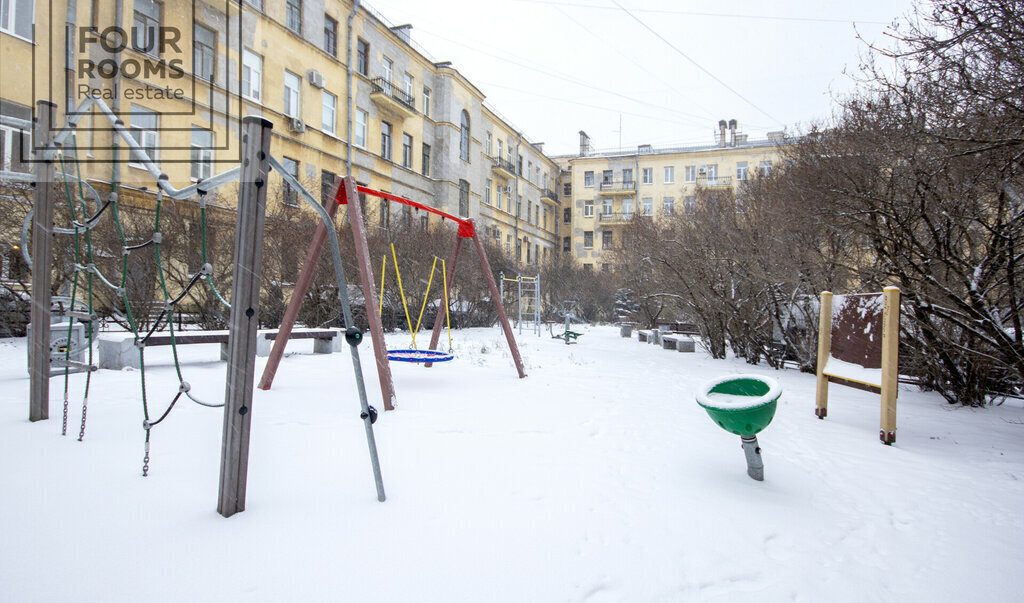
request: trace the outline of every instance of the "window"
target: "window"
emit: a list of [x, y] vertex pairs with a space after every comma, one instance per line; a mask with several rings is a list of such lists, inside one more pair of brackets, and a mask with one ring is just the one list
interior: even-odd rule
[[568, 224], [572, 223], [571, 222], [571, 208], [564, 208], [563, 211], [563, 223]]
[[301, 34], [301, 20], [302, 4], [301, 0], [286, 0], [286, 27], [294, 32]]
[[321, 205], [327, 207], [329, 203], [334, 201], [333, 197], [335, 181], [337, 177], [336, 174], [326, 170], [321, 170]]
[[470, 121], [468, 113], [464, 109], [461, 113], [460, 134], [460, 158], [465, 161], [469, 161], [470, 148]]
[[584, 234], [584, 245], [583, 243], [585, 249], [592, 249], [594, 241], [594, 235], [593, 231], [585, 231]]
[[0, 125], [0, 170], [6, 171], [27, 172], [31, 171], [31, 166], [28, 160], [32, 150], [30, 136], [28, 132]]
[[759, 175], [762, 177], [766, 177], [770, 176], [772, 168], [772, 161], [761, 161], [759, 164]]
[[[523, 168], [523, 159], [522, 155], [518, 155], [518, 161], [516, 165], [516, 172], [518, 176], [522, 177], [523, 175], [522, 166]], [[510, 151], [511, 153], [511, 148]]]
[[604, 170], [602, 173], [602, 184], [611, 184], [613, 181], [613, 170]]
[[382, 66], [382, 78], [386, 84], [390, 84], [392, 82], [393, 72], [393, 61], [387, 57], [383, 57]]
[[390, 222], [390, 201], [386, 199], [380, 199], [380, 202], [378, 216], [379, 220], [378, 224], [380, 228], [388, 229]]
[[485, 188], [484, 197], [484, 203], [491, 206], [491, 191], [493, 183], [491, 179], [487, 179]]
[[674, 166], [664, 167], [664, 177], [663, 181], [667, 184], [674, 183]]
[[32, 40], [34, 13], [32, 0], [0, 0], [0, 30], [18, 36], [27, 40]]
[[623, 181], [623, 186], [632, 186], [633, 180], [633, 170], [628, 168], [623, 170], [622, 175]]
[[601, 271], [606, 273], [611, 271], [612, 267], [611, 264], [606, 263], [602, 263], [601, 267]]
[[653, 184], [653, 168], [642, 168], [642, 184]]
[[593, 265], [590, 263], [586, 263], [582, 265], [585, 272], [593, 272]]
[[403, 73], [403, 81], [402, 79], [403, 90], [407, 96], [410, 103], [414, 103], [414, 79], [412, 75], [408, 73]]
[[357, 41], [357, 72], [365, 76], [368, 76], [369, 61], [369, 45], [365, 40], [359, 39]]
[[[665, 197], [663, 200], [663, 214], [667, 216], [674, 214], [674, 197]], [[645, 198], [644, 202], [645, 206], [650, 200]]]
[[411, 169], [413, 161], [412, 155], [413, 151], [413, 140], [411, 136], [403, 132], [402, 153], [402, 166]]
[[696, 212], [696, 196], [689, 196], [684, 198], [684, 211], [686, 215], [694, 215]]
[[515, 213], [516, 217], [521, 217], [522, 197], [522, 195], [518, 195], [516, 205], [516, 209]]
[[365, 148], [367, 141], [367, 125], [368, 115], [366, 111], [360, 109], [356, 109], [354, 143], [357, 147]]
[[532, 201], [528, 200], [527, 205], [527, 209], [526, 218], [527, 222], [533, 222], [533, 206]]
[[300, 95], [301, 78], [297, 75], [285, 70], [284, 83], [284, 114], [289, 117], [299, 118], [301, 114]]
[[594, 187], [594, 171], [586, 171], [584, 174], [584, 187]]
[[594, 217], [594, 209], [593, 200], [584, 200], [583, 215], [585, 217]]
[[632, 219], [634, 211], [634, 201], [632, 198], [628, 198], [622, 200], [622, 207], [623, 219], [628, 220]]
[[421, 175], [429, 177], [430, 175], [431, 153], [431, 149], [430, 145], [424, 143], [422, 146], [422, 154]]
[[610, 216], [612, 213], [612, 199], [607, 198], [602, 201], [602, 212], [601, 212], [603, 216]]
[[191, 155], [191, 180], [199, 180], [209, 178], [212, 174], [213, 159], [214, 133], [210, 130], [193, 126], [191, 129], [191, 143], [190, 147]]
[[746, 212], [747, 208], [747, 199], [745, 194], [741, 191], [736, 195], [735, 202], [735, 211], [738, 213], [742, 213]]
[[[285, 181], [282, 188], [282, 203], [294, 207], [298, 207], [298, 192]], [[297, 180], [299, 175], [299, 165], [296, 160], [286, 157], [282, 157], [282, 166], [286, 172]]]
[[431, 92], [430, 88], [424, 87], [423, 90], [422, 111], [425, 117], [430, 117], [431, 109]]
[[392, 156], [392, 127], [390, 123], [382, 121], [381, 124], [381, 155], [384, 159], [391, 160]]
[[652, 198], [643, 198], [642, 203], [642, 216], [652, 216], [653, 212], [653, 203]]
[[736, 167], [736, 176], [737, 180], [742, 181], [748, 179], [748, 162], [737, 162]]
[[469, 213], [469, 183], [465, 180], [459, 180], [459, 216], [468, 217]]
[[571, 195], [572, 187], [571, 183], [567, 182], [563, 184], [563, 193], [566, 197]]
[[684, 182], [689, 183], [694, 183], [696, 180], [696, 166], [689, 165], [684, 167]]
[[500, 138], [497, 142], [497, 152], [495, 156], [499, 158], [499, 160], [502, 156], [503, 143], [501, 139]]
[[607, 249], [611, 249], [613, 246], [612, 231], [606, 230], [602, 232], [602, 248]]
[[[146, 108], [132, 104], [131, 109], [129, 130], [132, 135], [151, 161], [157, 161], [156, 150], [158, 144], [158, 114]], [[143, 168], [141, 161], [134, 161], [135, 157], [133, 154], [133, 160], [130, 164]]]
[[323, 47], [325, 51], [332, 56], [337, 57], [337, 22], [332, 18], [326, 15], [324, 17], [324, 38]]
[[323, 91], [322, 116], [322, 129], [325, 133], [334, 134], [335, 130], [337, 100], [336, 96], [326, 91]]
[[571, 237], [565, 236], [563, 239], [563, 244], [562, 248], [563, 252], [567, 253], [571, 251]]
[[[155, 56], [159, 53], [158, 41], [159, 29], [161, 25], [161, 5], [153, 0], [136, 0], [134, 4], [134, 11], [132, 29], [132, 47], [137, 51]], [[16, 4], [22, 5], [27, 4], [16, 0]], [[9, 5], [9, 0], [3, 5]]]
[[241, 94], [246, 97], [258, 101], [261, 99], [262, 77], [262, 57], [252, 52], [247, 49], [243, 49], [243, 54], [242, 83]]
[[705, 175], [707, 184], [712, 186], [717, 185], [717, 164], [708, 164], [702, 167], [702, 171]]
[[262, 0], [245, 0], [245, 3], [250, 5], [260, 10], [262, 10]]
[[209, 81], [214, 81], [216, 55], [215, 51], [216, 47], [216, 33], [212, 30], [200, 24], [196, 23], [194, 25], [193, 50], [193, 75]]
[[511, 235], [507, 233], [506, 238], [506, 245], [505, 249], [507, 255], [511, 253]]
[[485, 139], [485, 153], [489, 156], [491, 156], [492, 146], [492, 135], [490, 131], [487, 131]]

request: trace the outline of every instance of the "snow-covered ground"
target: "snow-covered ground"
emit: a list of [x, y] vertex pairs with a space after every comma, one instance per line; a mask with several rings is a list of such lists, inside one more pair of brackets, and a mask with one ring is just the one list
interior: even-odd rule
[[[69, 436], [60, 437], [63, 379], [51, 381], [50, 420], [30, 424], [24, 340], [0, 340], [0, 601], [642, 601], [1019, 601], [1024, 582], [1024, 409], [1007, 406], [978, 410], [948, 406], [936, 395], [901, 389], [896, 445], [887, 448], [878, 441], [879, 397], [833, 385], [827, 420], [814, 418], [814, 376], [663, 350], [619, 337], [617, 327], [583, 327], [578, 346], [523, 333], [519, 338], [529, 377], [519, 381], [497, 328], [454, 332], [456, 360], [430, 369], [408, 364], [392, 365], [400, 409], [382, 414], [375, 427], [388, 501], [377, 503], [348, 353], [311, 356], [312, 342], [293, 342], [271, 392], [255, 391], [246, 511], [226, 520], [216, 513], [222, 413], [184, 401], [153, 432], [150, 478], [141, 477], [143, 438], [138, 371], [100, 371], [94, 375], [85, 442], [77, 442], [84, 375], [73, 375]], [[747, 478], [739, 438], [720, 430], [694, 401], [700, 383], [726, 373], [770, 373], [784, 387], [775, 420], [760, 436], [766, 476], [764, 483]], [[183, 347], [185, 378], [201, 400], [223, 398], [225, 369], [215, 344]], [[146, 376], [153, 413], [161, 413], [177, 388], [168, 348], [148, 349]], [[368, 340], [361, 350], [371, 402], [381, 408]], [[394, 333], [388, 343], [406, 348], [408, 336]]]

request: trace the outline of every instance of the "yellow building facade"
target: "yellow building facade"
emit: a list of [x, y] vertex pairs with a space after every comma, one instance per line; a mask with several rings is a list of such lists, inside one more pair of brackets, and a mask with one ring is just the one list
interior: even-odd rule
[[656, 148], [643, 144], [630, 152], [595, 152], [591, 150], [589, 136], [580, 131], [580, 154], [554, 157], [562, 169], [559, 183], [563, 196], [558, 228], [560, 252], [568, 255], [585, 268], [596, 270], [610, 270], [614, 261], [610, 252], [621, 244], [622, 228], [635, 219], [656, 219], [696, 213], [697, 189], [737, 191], [744, 181], [759, 173], [769, 173], [778, 162], [781, 132], [760, 140], [752, 140], [738, 131], [736, 120], [722, 120], [711, 144], [697, 146]]
[[[485, 101], [485, 95], [448, 62], [437, 61], [411, 39], [411, 25], [394, 25], [368, 5], [340, 0], [4, 0], [0, 31], [0, 170], [30, 171], [30, 122], [38, 100], [56, 102], [58, 128], [89, 95], [100, 99], [113, 110], [173, 186], [179, 189], [239, 165], [241, 117], [258, 114], [273, 123], [271, 154], [314, 195], [335, 175], [353, 174], [358, 183], [412, 199], [476, 221], [478, 228], [523, 262], [534, 263], [553, 256], [556, 242], [553, 190], [560, 168]], [[78, 124], [73, 151], [87, 180], [102, 192], [117, 182], [124, 198], [143, 205], [151, 201], [156, 179], [141, 162], [128, 161], [128, 148], [117, 140], [103, 116], [93, 108]], [[367, 211], [370, 225], [388, 229], [406, 210], [371, 198]], [[270, 176], [270, 200], [288, 207], [302, 204], [277, 175]], [[229, 208], [235, 203], [236, 185], [222, 186], [217, 202]]]

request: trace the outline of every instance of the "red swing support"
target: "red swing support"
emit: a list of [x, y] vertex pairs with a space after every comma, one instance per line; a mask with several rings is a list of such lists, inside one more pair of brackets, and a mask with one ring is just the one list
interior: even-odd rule
[[[336, 202], [327, 207], [332, 218], [339, 205], [348, 205], [348, 221], [353, 233], [357, 267], [359, 272], [384, 406], [386, 410], [394, 410], [395, 394], [381, 320], [377, 307], [378, 303], [359, 193], [386, 199], [440, 216], [442, 221], [449, 220], [458, 225], [457, 237], [448, 264], [451, 266], [445, 294], [449, 294], [457, 267], [463, 239], [472, 239], [493, 302], [520, 379], [526, 376], [520, 353], [516, 342], [482, 243], [477, 235], [472, 219], [464, 219], [397, 195], [357, 185], [351, 175], [337, 181], [333, 196]], [[313, 236], [308, 252], [258, 387], [264, 390], [270, 389], [303, 298], [309, 287], [315, 267], [326, 239], [326, 225], [321, 222]], [[436, 351], [443, 323], [442, 314], [437, 312], [429, 348]]]

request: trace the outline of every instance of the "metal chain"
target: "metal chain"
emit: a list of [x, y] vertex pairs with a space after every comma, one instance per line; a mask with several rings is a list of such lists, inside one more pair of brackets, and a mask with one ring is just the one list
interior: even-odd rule
[[61, 435], [66, 437], [67, 431], [68, 413], [69, 407], [69, 403], [67, 391], [65, 390], [64, 396], [63, 407], [62, 431]]
[[86, 425], [87, 411], [87, 407], [88, 399], [87, 397], [83, 399], [83, 401], [80, 431], [78, 440], [79, 442], [83, 441]]
[[145, 452], [143, 462], [143, 471], [142, 473], [143, 477], [148, 476], [150, 457], [150, 429], [148, 422], [144, 422], [144, 428], [146, 432], [145, 447], [144, 445]]

